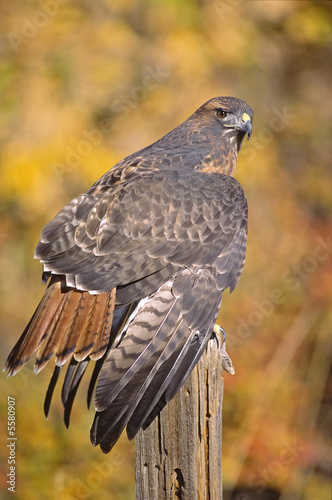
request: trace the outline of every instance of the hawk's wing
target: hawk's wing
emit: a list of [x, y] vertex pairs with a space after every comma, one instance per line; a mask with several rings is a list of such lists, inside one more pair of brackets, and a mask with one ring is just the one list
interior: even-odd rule
[[196, 172], [192, 170], [179, 172], [174, 170], [166, 173], [160, 172], [133, 173], [126, 181], [113, 188], [112, 183], [103, 189], [93, 190], [74, 199], [43, 229], [40, 241], [36, 249], [36, 255], [44, 264], [45, 271], [66, 275], [67, 285], [82, 290], [101, 293], [119, 286], [116, 303], [128, 303], [144, 297], [153, 292], [180, 268], [189, 266], [214, 267], [216, 274], [227, 274], [225, 278], [218, 277], [219, 288], [235, 287], [243, 267], [244, 259], [243, 251], [239, 259], [235, 242], [240, 238], [245, 245], [247, 226], [247, 208], [245, 196], [240, 185], [235, 179], [225, 175]]
[[36, 349], [39, 369], [56, 353], [57, 365], [46, 400], [47, 411], [60, 368], [66, 360], [71, 359], [63, 387], [62, 397], [68, 419], [75, 394], [89, 358], [99, 359], [109, 344], [107, 359], [99, 373], [101, 363], [97, 363], [93, 384], [99, 375], [95, 398], [96, 415], [91, 434], [92, 444], [100, 444], [104, 452], [109, 451], [126, 425], [129, 437], [133, 437], [140, 427], [147, 425], [165, 403], [174, 396], [194, 367], [211, 334], [220, 305], [223, 289], [235, 287], [244, 266], [247, 228], [247, 204], [242, 188], [233, 177], [213, 173], [207, 174], [193, 170], [143, 171], [132, 170], [120, 180], [117, 170], [111, 172], [105, 185], [98, 184], [87, 193], [75, 198], [44, 228], [35, 254], [44, 263], [45, 271], [59, 276], [53, 278], [34, 317], [9, 357], [6, 365], [10, 372], [16, 372]]

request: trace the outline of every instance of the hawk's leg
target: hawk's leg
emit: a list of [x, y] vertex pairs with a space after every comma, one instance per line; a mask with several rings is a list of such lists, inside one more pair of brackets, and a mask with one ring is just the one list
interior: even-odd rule
[[230, 375], [234, 375], [235, 371], [233, 367], [231, 359], [226, 351], [226, 333], [224, 329], [220, 326], [216, 324], [215, 324], [212, 335], [211, 339], [215, 338], [218, 341], [221, 333], [223, 337], [223, 343], [221, 348], [222, 362], [222, 366], [225, 372], [226, 370]]

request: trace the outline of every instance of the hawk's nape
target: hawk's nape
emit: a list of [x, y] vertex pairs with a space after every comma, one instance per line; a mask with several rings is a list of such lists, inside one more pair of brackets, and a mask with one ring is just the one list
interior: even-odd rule
[[88, 403], [93, 393], [96, 412], [91, 432], [92, 443], [108, 453], [126, 426], [128, 437], [133, 438], [140, 428], [145, 428], [178, 391], [196, 364], [212, 334], [224, 290], [228, 288], [232, 291], [238, 282], [245, 261], [247, 230], [247, 203], [241, 186], [233, 177], [240, 148], [244, 137], [251, 134], [252, 110], [243, 100], [229, 97], [217, 97], [207, 102], [183, 123], [155, 143], [121, 160], [87, 191], [67, 204], [44, 228], [35, 255], [44, 265], [43, 279], [48, 282], [45, 294], [25, 330], [9, 355], [5, 367], [11, 375], [17, 373], [32, 355], [36, 354], [35, 371], [39, 372], [54, 355], [55, 369], [45, 399], [45, 414], [49, 412], [52, 395], [63, 365], [68, 364], [62, 387], [62, 401], [67, 426], [76, 392], [89, 362], [95, 362], [88, 393]]

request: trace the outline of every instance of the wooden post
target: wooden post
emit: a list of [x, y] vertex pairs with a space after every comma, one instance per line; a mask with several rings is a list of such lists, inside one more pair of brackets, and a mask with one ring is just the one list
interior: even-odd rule
[[221, 458], [223, 378], [222, 374], [225, 369], [234, 374], [231, 362], [226, 353], [222, 339], [218, 330], [215, 338], [209, 342], [203, 355], [189, 378], [179, 392], [145, 431], [140, 431], [136, 439], [136, 500], [222, 500], [222, 462]]

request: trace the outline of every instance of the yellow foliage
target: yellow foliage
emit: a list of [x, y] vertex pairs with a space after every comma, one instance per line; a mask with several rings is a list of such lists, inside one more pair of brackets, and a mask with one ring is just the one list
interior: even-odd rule
[[286, 30], [289, 36], [300, 43], [311, 43], [321, 45], [326, 45], [332, 41], [332, 16], [324, 9], [314, 5], [312, 4], [307, 8], [291, 14], [286, 21]]

